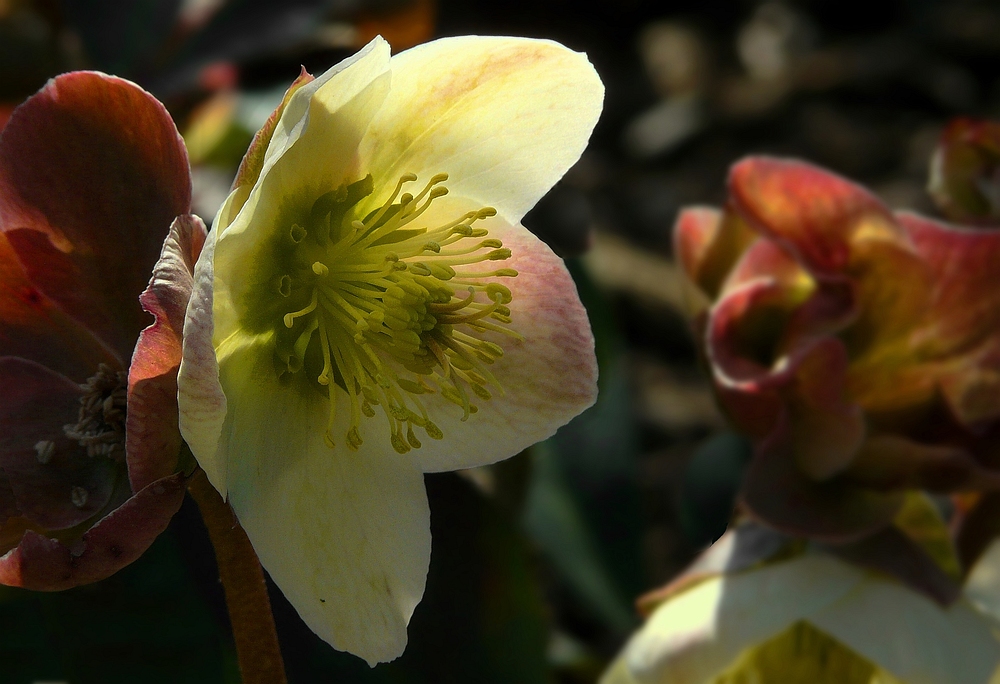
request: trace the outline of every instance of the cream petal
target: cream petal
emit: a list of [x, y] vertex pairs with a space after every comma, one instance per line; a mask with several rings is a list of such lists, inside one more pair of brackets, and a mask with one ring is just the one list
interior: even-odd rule
[[945, 610], [923, 595], [898, 584], [870, 575], [845, 596], [809, 618], [810, 623], [908, 684], [985, 684], [1000, 667], [1000, 643], [994, 633], [998, 625], [973, 609], [966, 600], [960, 600]]
[[279, 383], [273, 369], [270, 347], [248, 340], [236, 349], [220, 348], [221, 378], [230, 396], [222, 449], [229, 463], [228, 480], [231, 503], [266, 569], [309, 627], [333, 646], [364, 658], [371, 665], [396, 658], [406, 645], [406, 625], [423, 592], [430, 554], [429, 511], [421, 472], [413, 457], [394, 453], [382, 431], [367, 439], [359, 452], [327, 447], [323, 439], [329, 402], [310, 386]]
[[1000, 622], [1000, 540], [994, 540], [986, 549], [970, 571], [964, 589], [966, 596], [983, 611], [991, 616], [996, 620]]
[[516, 223], [581, 155], [601, 112], [604, 88], [587, 56], [550, 41], [515, 38], [467, 36], [437, 40], [400, 53], [391, 59], [392, 89], [361, 144], [360, 155], [382, 193], [372, 197], [373, 206], [381, 203], [400, 175], [414, 173], [424, 180], [437, 173], [450, 173], [448, 186], [454, 194], [470, 198], [481, 206], [493, 206], [510, 222]]
[[193, 287], [185, 318], [183, 332], [182, 357], [178, 373], [178, 423], [181, 434], [211, 482], [224, 498], [226, 497], [226, 462], [217, 451], [226, 413], [227, 399], [219, 380], [219, 368], [213, 343], [214, 322], [213, 313], [214, 256], [218, 231], [211, 230], [195, 266]]
[[730, 664], [746, 649], [776, 635], [796, 621], [806, 618], [842, 597], [864, 579], [863, 571], [827, 556], [813, 555], [737, 574], [717, 577], [703, 582], [665, 602], [626, 646], [623, 655], [632, 674], [640, 684], [704, 684]]
[[517, 277], [495, 279], [511, 289], [511, 328], [525, 338], [521, 341], [493, 332], [480, 337], [501, 345], [505, 355], [489, 367], [503, 389], [503, 394], [490, 387], [493, 397], [487, 401], [475, 401], [480, 410], [462, 422], [463, 410], [437, 395], [421, 395], [425, 407], [444, 435], [444, 440], [422, 439], [422, 446], [414, 452], [426, 473], [473, 467], [504, 459], [555, 433], [556, 429], [593, 404], [597, 396], [597, 365], [588, 317], [565, 265], [543, 242], [519, 225], [509, 226], [498, 216], [483, 223], [513, 254], [504, 262], [484, 262], [468, 269], [485, 271], [497, 266], [518, 270]]
[[[293, 94], [280, 117], [267, 149], [261, 176], [301, 137], [309, 126], [310, 115], [318, 109], [329, 114], [336, 112], [387, 71], [390, 58], [390, 46], [381, 36], [377, 36], [360, 51], [330, 68], [314, 80], [300, 88]], [[330, 161], [323, 155], [317, 155], [324, 164]]]
[[[271, 259], [269, 237], [274, 230], [286, 230], [306, 212], [321, 194], [364, 175], [357, 170], [356, 148], [365, 128], [381, 105], [389, 89], [389, 72], [370, 78], [372, 69], [365, 69], [357, 79], [355, 71], [372, 65], [360, 62], [325, 83], [337, 93], [343, 79], [345, 90], [355, 90], [354, 95], [345, 101], [332, 97], [322, 98], [323, 90], [313, 99], [305, 125], [298, 138], [278, 158], [266, 163], [260, 178], [243, 207], [218, 239], [218, 248], [215, 253], [215, 287], [216, 343], [238, 330], [240, 308], [244, 294], [255, 281], [254, 265], [266, 263]], [[293, 99], [311, 84], [293, 94]], [[227, 211], [228, 200], [221, 211]]]

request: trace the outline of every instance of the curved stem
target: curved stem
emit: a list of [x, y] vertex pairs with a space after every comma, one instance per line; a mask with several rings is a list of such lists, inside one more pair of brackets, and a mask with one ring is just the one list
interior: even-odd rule
[[249, 540], [230, 507], [213, 487], [202, 470], [198, 468], [189, 485], [189, 491], [199, 507], [213, 545], [232, 627], [243, 684], [283, 684], [287, 682], [273, 617], [262, 568]]

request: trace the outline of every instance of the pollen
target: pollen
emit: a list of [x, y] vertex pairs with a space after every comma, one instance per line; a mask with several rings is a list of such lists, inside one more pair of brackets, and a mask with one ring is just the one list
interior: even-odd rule
[[[489, 237], [488, 220], [497, 214], [490, 206], [432, 223], [424, 217], [433, 203], [447, 194], [447, 174], [433, 175], [415, 195], [405, 189], [418, 180], [414, 174], [404, 174], [381, 206], [361, 217], [357, 206], [375, 190], [371, 176], [320, 195], [298, 221], [279, 228], [273, 261], [281, 271], [269, 277], [267, 312], [271, 312], [275, 343], [275, 370], [283, 380], [305, 379], [329, 399], [329, 417], [323, 438], [331, 450], [341, 444], [354, 451], [363, 444], [369, 420], [385, 420], [393, 448], [401, 454], [421, 447], [423, 438], [439, 440], [445, 437], [425, 407], [426, 397], [436, 394], [455, 405], [463, 421], [479, 411], [479, 404], [504, 391], [490, 367], [505, 354], [497, 340], [522, 338], [511, 326], [511, 289], [499, 281], [517, 277], [517, 271], [502, 264], [513, 256], [497, 237]], [[336, 435], [337, 416], [338, 410], [348, 412], [347, 430]]]

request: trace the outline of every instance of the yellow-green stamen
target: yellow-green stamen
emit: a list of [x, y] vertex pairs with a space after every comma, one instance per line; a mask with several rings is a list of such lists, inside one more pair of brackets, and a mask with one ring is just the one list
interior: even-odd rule
[[[328, 397], [331, 408], [324, 441], [332, 448], [340, 441], [355, 451], [364, 442], [360, 417], [375, 418], [377, 405], [387, 419], [392, 447], [401, 454], [422, 445], [413, 428], [421, 428], [430, 439], [443, 439], [443, 433], [429, 416], [420, 395], [436, 393], [462, 409], [462, 421], [479, 410], [473, 400], [487, 401], [503, 388], [488, 368], [504, 355], [501, 345], [480, 338], [485, 331], [521, 339], [510, 327], [512, 291], [494, 279], [516, 277], [514, 268], [481, 269], [483, 263], [508, 261], [512, 252], [478, 223], [497, 214], [488, 206], [438, 226], [428, 226], [422, 216], [436, 199], [447, 194], [445, 174], [434, 175], [416, 196], [402, 190], [417, 177], [409, 173], [400, 178], [387, 202], [364, 217], [355, 216], [357, 204], [374, 190], [371, 177], [337, 188], [315, 200], [307, 217], [279, 230], [273, 249], [278, 271], [267, 278], [268, 311], [274, 316], [276, 370], [282, 377], [306, 377]], [[345, 435], [334, 435], [337, 397], [346, 393], [351, 421]]]

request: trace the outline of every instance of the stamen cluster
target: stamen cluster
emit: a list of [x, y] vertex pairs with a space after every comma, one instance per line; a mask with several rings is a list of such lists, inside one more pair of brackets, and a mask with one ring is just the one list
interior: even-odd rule
[[[127, 373], [110, 367], [103, 363], [99, 365], [97, 373], [80, 386], [84, 393], [81, 399], [77, 424], [64, 426], [64, 433], [70, 438], [75, 440], [87, 450], [88, 456], [106, 456], [120, 460], [124, 458], [127, 385]], [[39, 451], [40, 459], [44, 451]]]
[[436, 393], [463, 409], [462, 421], [479, 410], [474, 400], [490, 400], [493, 391], [504, 391], [488, 367], [504, 354], [501, 346], [480, 337], [489, 331], [520, 339], [510, 328], [512, 291], [495, 279], [517, 276], [515, 269], [469, 270], [476, 263], [509, 260], [511, 252], [485, 228], [473, 224], [497, 214], [488, 206], [432, 228], [418, 221], [436, 199], [447, 194], [445, 174], [435, 175], [416, 196], [401, 190], [417, 177], [409, 173], [400, 178], [387, 202], [361, 219], [355, 216], [357, 204], [374, 190], [371, 176], [326, 193], [314, 201], [308, 214], [279, 231], [272, 246], [277, 269], [259, 286], [265, 290], [275, 338], [275, 366], [279, 376], [293, 381], [300, 373], [327, 394], [331, 408], [324, 441], [333, 449], [338, 389], [346, 394], [351, 420], [344, 441], [352, 451], [362, 446], [361, 416], [374, 417], [379, 406], [388, 421], [393, 448], [400, 454], [421, 446], [413, 427], [421, 428], [432, 439], [443, 439], [443, 433], [429, 416], [420, 395]]

